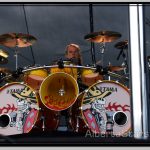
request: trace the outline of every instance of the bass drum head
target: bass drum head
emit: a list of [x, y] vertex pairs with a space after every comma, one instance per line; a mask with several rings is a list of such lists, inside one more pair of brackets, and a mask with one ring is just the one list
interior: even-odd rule
[[89, 129], [94, 133], [103, 134], [110, 134], [118, 136], [121, 136], [129, 132], [131, 128], [131, 116], [130, 99], [130, 95], [128, 89], [122, 85], [113, 81], [102, 81], [104, 82], [99, 82], [91, 86], [85, 93], [82, 100], [81, 108], [82, 116]]
[[6, 85], [0, 88], [0, 134], [5, 135], [10, 135], [21, 134], [30, 132], [30, 131], [34, 125], [37, 119], [39, 110], [39, 105], [35, 92], [28, 86], [24, 84], [22, 84], [18, 82], [14, 82]]
[[66, 73], [61, 73], [61, 72], [59, 73], [54, 73], [50, 75], [42, 82], [39, 93], [40, 93], [40, 97], [42, 101], [43, 104], [49, 109], [57, 111], [61, 111], [66, 109], [70, 107], [75, 102], [79, 92], [78, 85], [75, 79], [70, 75]]

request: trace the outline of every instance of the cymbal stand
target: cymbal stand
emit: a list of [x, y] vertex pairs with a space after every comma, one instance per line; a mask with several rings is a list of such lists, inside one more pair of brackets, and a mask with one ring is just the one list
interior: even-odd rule
[[[111, 78], [110, 74], [108, 74], [108, 75], [108, 79], [110, 82]], [[111, 63], [109, 62], [108, 66], [111, 66]]]
[[16, 71], [18, 67], [18, 51], [19, 50], [15, 49], [15, 55], [14, 55], [16, 59], [15, 63], [16, 61]]
[[105, 42], [101, 42], [100, 45], [100, 49], [101, 57], [101, 61], [102, 67], [105, 65], [103, 64], [104, 62], [104, 53], [106, 49], [106, 43]]
[[122, 54], [122, 58], [123, 56], [124, 60], [122, 64], [123, 67], [126, 67], [124, 69], [124, 73], [126, 76], [128, 68], [128, 67], [126, 53], [125, 55], [124, 49], [122, 49], [123, 53]]

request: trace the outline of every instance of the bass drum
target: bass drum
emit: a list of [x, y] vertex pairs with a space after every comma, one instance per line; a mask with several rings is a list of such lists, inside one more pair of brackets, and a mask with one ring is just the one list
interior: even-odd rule
[[3, 135], [10, 135], [21, 134], [30, 132], [34, 125], [37, 120], [38, 115], [39, 111], [39, 105], [37, 97], [34, 91], [28, 86], [24, 84], [22, 84], [18, 82], [14, 82], [6, 85], [0, 88], [0, 134]]
[[84, 121], [82, 117], [81, 110], [81, 104], [84, 93], [83, 91], [82, 93], [80, 93], [76, 101], [73, 106], [69, 108], [70, 119], [69, 120], [69, 124], [71, 128], [74, 132], [81, 133], [81, 134], [83, 133], [85, 134], [87, 132], [88, 128]]
[[89, 129], [94, 133], [103, 134], [108, 135], [121, 136], [128, 133], [130, 131], [131, 127], [131, 114], [130, 101], [130, 97], [129, 90], [124, 86], [116, 82], [112, 81], [102, 81], [104, 82], [99, 82], [91, 86], [84, 94], [81, 106], [82, 108], [82, 116]]
[[60, 112], [51, 110], [46, 107], [42, 102], [40, 99], [39, 93], [37, 93], [37, 97], [38, 95], [40, 109], [38, 117], [36, 122], [32, 130], [32, 132], [39, 132], [44, 131], [48, 132], [55, 131], [57, 129], [59, 122]]

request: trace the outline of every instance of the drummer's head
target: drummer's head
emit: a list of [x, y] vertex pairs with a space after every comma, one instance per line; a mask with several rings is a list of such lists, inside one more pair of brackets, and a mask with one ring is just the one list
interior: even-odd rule
[[65, 54], [66, 58], [70, 58], [68, 59], [75, 58], [80, 58], [81, 57], [80, 54], [80, 47], [76, 44], [70, 44], [66, 46], [66, 53]]

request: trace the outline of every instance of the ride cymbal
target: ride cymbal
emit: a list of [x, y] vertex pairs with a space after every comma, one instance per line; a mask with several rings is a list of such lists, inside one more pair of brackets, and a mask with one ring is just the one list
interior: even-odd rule
[[112, 42], [116, 40], [121, 37], [121, 34], [117, 32], [111, 31], [102, 31], [98, 32], [94, 32], [86, 35], [84, 38], [85, 39], [89, 41], [97, 43], [104, 42]]
[[125, 41], [118, 42], [116, 45], [115, 43], [115, 48], [120, 49], [128, 49], [128, 40], [123, 40]]
[[31, 35], [27, 34], [19, 33], [10, 33], [6, 34], [0, 35], [0, 44], [8, 47], [27, 47], [33, 45], [37, 40], [36, 38]]

